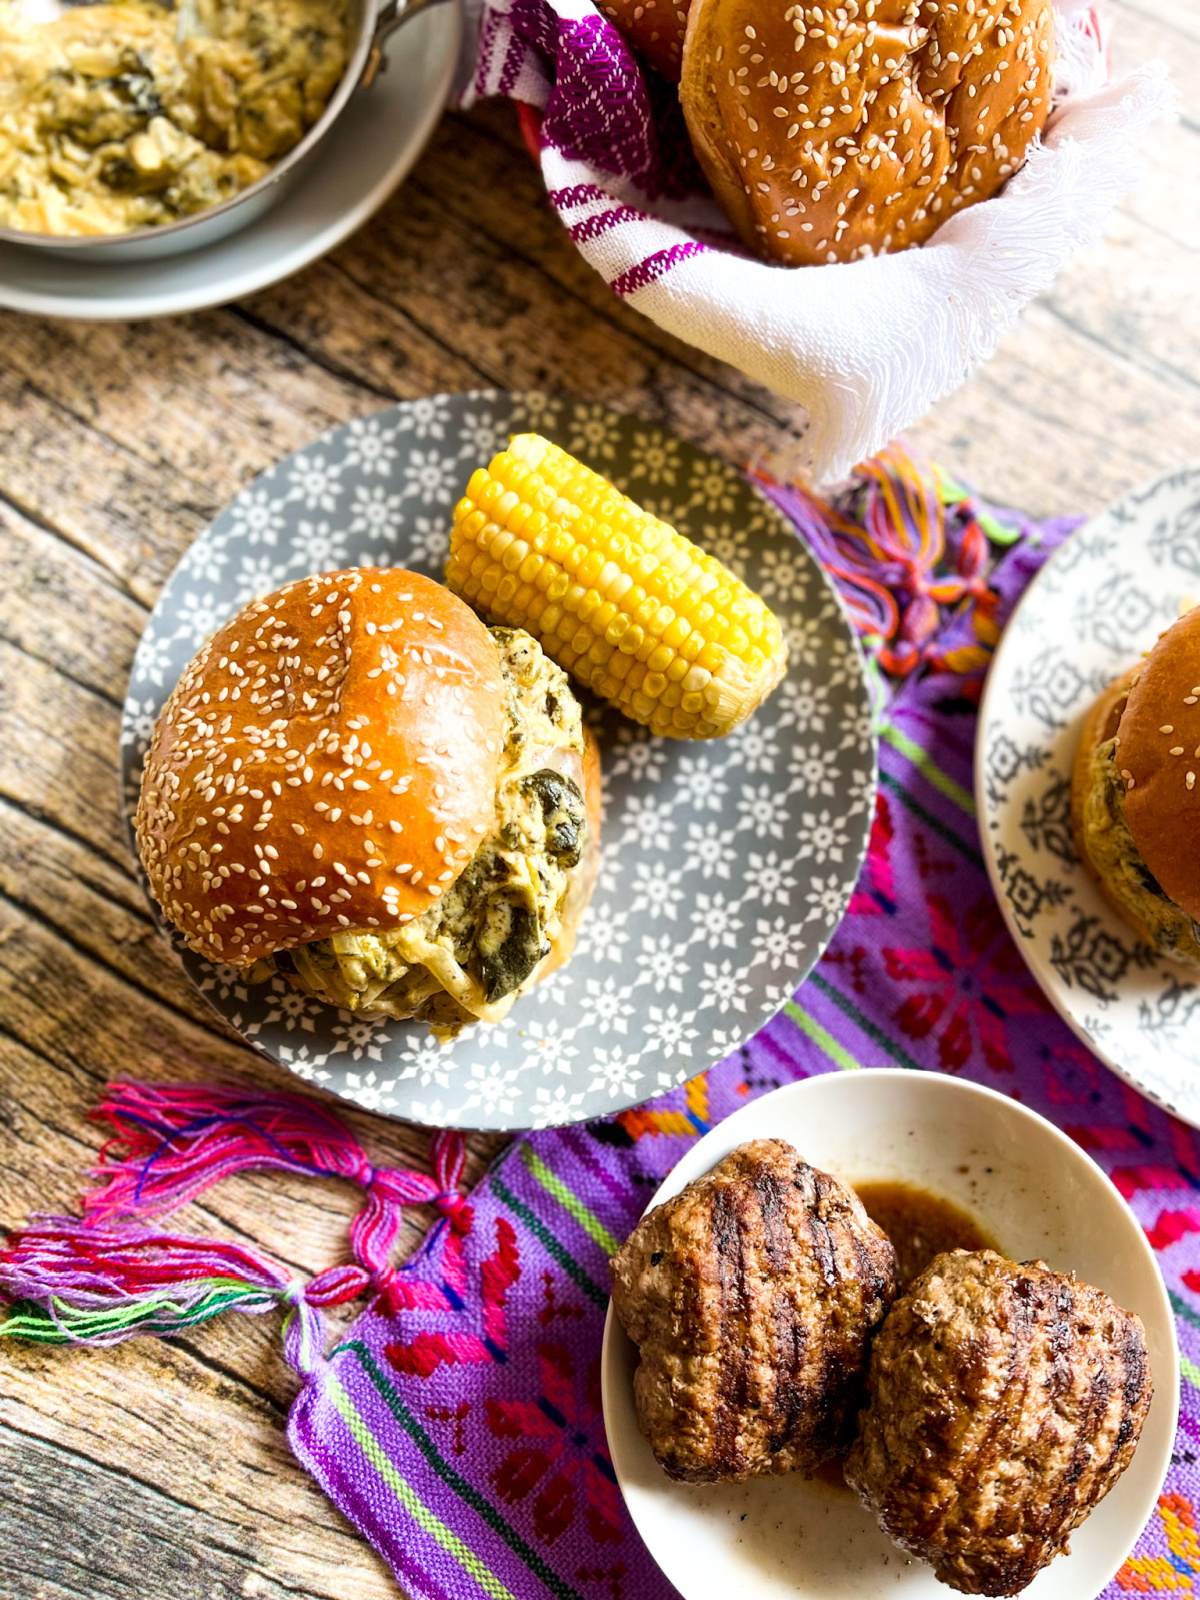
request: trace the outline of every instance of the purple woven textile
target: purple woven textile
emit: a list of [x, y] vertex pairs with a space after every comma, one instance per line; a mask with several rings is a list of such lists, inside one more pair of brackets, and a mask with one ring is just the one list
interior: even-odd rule
[[[1175, 1305], [1186, 1380], [1179, 1438], [1166, 1493], [1134, 1556], [1105, 1594], [1194, 1594], [1200, 1575], [1200, 1549], [1194, 1521], [1200, 1366], [1200, 1152], [1196, 1135], [1147, 1102], [1098, 1064], [1046, 1003], [1008, 936], [987, 883], [970, 799], [977, 682], [935, 668], [909, 681], [892, 699], [883, 735], [879, 801], [868, 864], [836, 941], [790, 1005], [734, 1057], [656, 1102], [606, 1121], [528, 1136], [509, 1147], [456, 1218], [439, 1224], [397, 1278], [399, 1312], [362, 1315], [300, 1394], [289, 1424], [294, 1449], [335, 1502], [382, 1553], [415, 1600], [466, 1600], [477, 1595], [542, 1600], [668, 1600], [674, 1592], [641, 1544], [623, 1509], [608, 1457], [599, 1403], [598, 1364], [608, 1286], [607, 1256], [626, 1235], [658, 1183], [697, 1137], [749, 1098], [799, 1078], [857, 1064], [955, 1072], [1012, 1095], [1061, 1125], [1111, 1173], [1155, 1245]], [[1003, 616], [1067, 526], [1037, 528], [1000, 563], [993, 580]], [[974, 618], [963, 616], [938, 639], [942, 662], [979, 644]]]

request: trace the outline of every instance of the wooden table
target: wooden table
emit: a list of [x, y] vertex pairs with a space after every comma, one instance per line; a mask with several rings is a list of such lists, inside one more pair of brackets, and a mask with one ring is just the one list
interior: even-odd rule
[[[283, 1083], [214, 1021], [153, 931], [131, 871], [115, 795], [119, 710], [134, 648], [159, 587], [182, 551], [242, 484], [323, 429], [404, 397], [477, 386], [548, 387], [651, 417], [735, 461], [783, 440], [798, 421], [791, 407], [667, 336], [614, 299], [575, 253], [547, 207], [507, 106], [446, 119], [415, 174], [379, 217], [331, 258], [243, 305], [167, 322], [103, 327], [0, 316], [0, 1224], [14, 1226], [34, 1210], [72, 1210], [80, 1176], [102, 1139], [86, 1115], [108, 1077], [229, 1075]], [[236, 1596], [373, 1600], [398, 1593], [387, 1571], [291, 1459], [283, 1429], [295, 1382], [280, 1358], [276, 1318], [232, 1317], [168, 1344], [145, 1339], [102, 1353], [9, 1345], [0, 1354], [0, 1591], [14, 1600], [220, 1600]], [[1158, 133], [1144, 182], [1117, 213], [1105, 244], [1077, 257], [980, 374], [911, 431], [918, 442], [991, 497], [1038, 514], [1097, 508], [1132, 484], [1200, 454], [1200, 122], [1200, 13], [1169, 0], [1122, 0], [1117, 9], [1116, 69], [1157, 54], [1170, 62], [1188, 110], [1181, 124]], [[351, 1187], [271, 1176], [227, 1181], [190, 1214], [195, 1228], [252, 1241], [305, 1273], [344, 1258]], [[380, 1161], [424, 1160], [424, 1136], [395, 1122], [354, 1114], [348, 1119]], [[473, 1177], [501, 1140], [472, 1139]]]

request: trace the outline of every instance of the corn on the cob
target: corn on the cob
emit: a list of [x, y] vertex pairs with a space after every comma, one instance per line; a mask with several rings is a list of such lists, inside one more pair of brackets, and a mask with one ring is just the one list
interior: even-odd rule
[[722, 566], [667, 524], [650, 515], [560, 448], [533, 433], [513, 437], [508, 450], [474, 473], [455, 512], [445, 582], [494, 623], [526, 629], [560, 666], [656, 734], [705, 739], [726, 733], [751, 713], [780, 680], [788, 658], [779, 623], [764, 602]]

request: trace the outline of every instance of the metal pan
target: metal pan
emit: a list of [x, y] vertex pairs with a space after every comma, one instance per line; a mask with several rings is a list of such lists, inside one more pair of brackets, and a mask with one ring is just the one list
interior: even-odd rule
[[298, 144], [261, 179], [224, 202], [173, 223], [110, 235], [63, 236], [28, 232], [0, 227], [0, 243], [33, 250], [69, 253], [75, 260], [109, 262], [160, 257], [205, 246], [248, 225], [273, 206], [304, 172], [352, 96], [369, 88], [379, 70], [385, 66], [384, 45], [393, 32], [415, 15], [444, 0], [347, 0], [348, 28], [351, 44], [347, 67], [321, 117]]

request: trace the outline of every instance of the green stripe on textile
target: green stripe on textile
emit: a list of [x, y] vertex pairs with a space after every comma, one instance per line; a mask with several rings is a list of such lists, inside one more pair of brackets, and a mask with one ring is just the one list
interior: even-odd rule
[[976, 816], [976, 807], [971, 795], [938, 767], [920, 746], [890, 723], [885, 723], [881, 730], [881, 737], [915, 766], [930, 783], [968, 815], [972, 817]]
[[1169, 1299], [1175, 1314], [1183, 1318], [1194, 1326], [1200, 1329], [1200, 1316], [1178, 1295], [1172, 1291], [1168, 1291]]
[[885, 772], [880, 772], [880, 782], [892, 792], [911, 814], [928, 827], [973, 865], [980, 867], [984, 865], [982, 855], [918, 802], [895, 776]]
[[355, 1356], [397, 1422], [414, 1441], [432, 1469], [506, 1544], [559, 1600], [584, 1600], [579, 1592], [557, 1574], [521, 1536], [495, 1507], [488, 1501], [441, 1456], [429, 1435], [405, 1405], [362, 1341], [352, 1340], [338, 1348]]
[[848, 1071], [861, 1070], [861, 1065], [813, 1018], [794, 1001], [787, 1001], [782, 1009], [808, 1038], [814, 1042], [840, 1069]]
[[497, 1600], [515, 1600], [515, 1596], [486, 1566], [421, 1500], [406, 1480], [396, 1471], [348, 1394], [332, 1373], [326, 1375], [324, 1387], [363, 1454], [418, 1526], [435, 1540], [452, 1556], [485, 1593]]
[[0, 1335], [49, 1344], [61, 1344], [131, 1331], [169, 1335], [208, 1320], [248, 1300], [261, 1301], [265, 1291], [257, 1287], [224, 1280], [213, 1280], [216, 1285], [187, 1309], [167, 1295], [96, 1310], [79, 1310], [56, 1298], [52, 1301], [53, 1313], [25, 1301], [0, 1323]]
[[906, 1053], [901, 1046], [894, 1041], [859, 1010], [849, 998], [844, 995], [818, 973], [814, 971], [808, 980], [866, 1034], [882, 1047], [897, 1064], [911, 1070], [923, 1070], [918, 1062]]
[[520, 1218], [583, 1292], [601, 1309], [607, 1308], [608, 1293], [593, 1281], [585, 1270], [570, 1254], [558, 1239], [532, 1211], [510, 1191], [497, 1174], [493, 1173], [489, 1183], [494, 1194]]
[[527, 1143], [521, 1142], [520, 1153], [523, 1163], [532, 1176], [579, 1224], [588, 1235], [610, 1256], [618, 1252], [621, 1243], [600, 1221], [595, 1215], [537, 1155]]
[[1200, 1368], [1180, 1352], [1180, 1366], [1181, 1374], [1187, 1382], [1200, 1390]]

